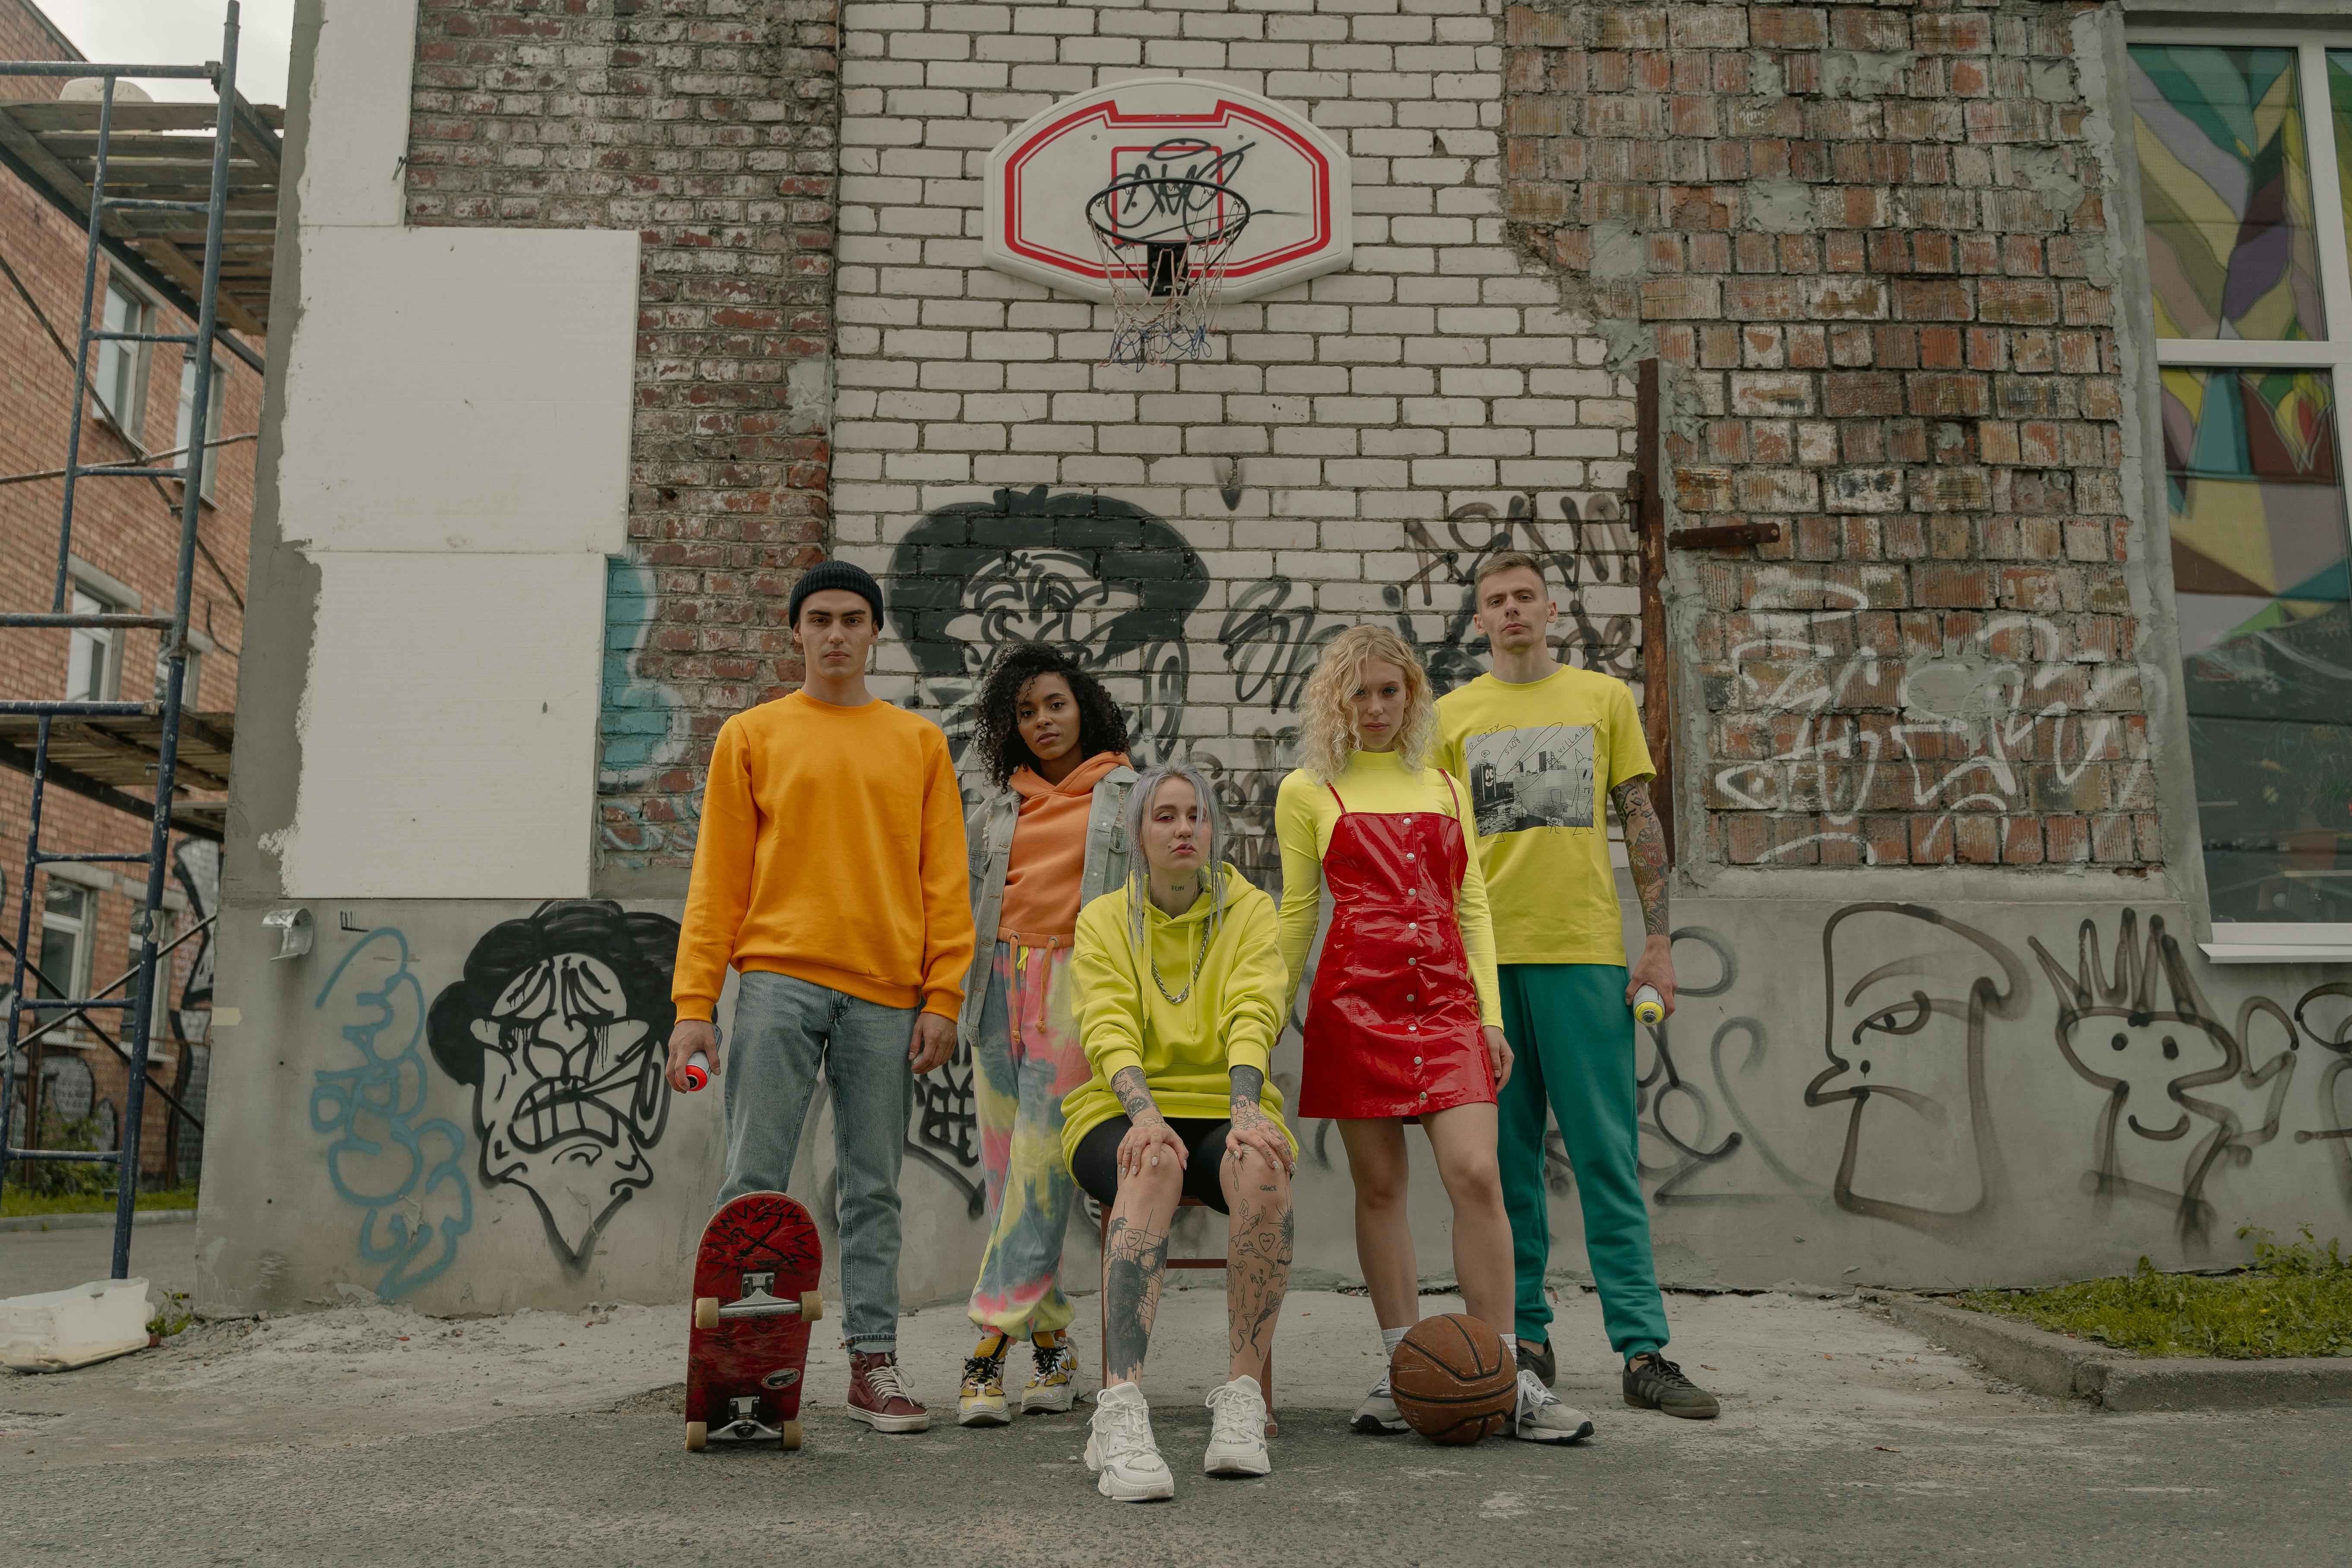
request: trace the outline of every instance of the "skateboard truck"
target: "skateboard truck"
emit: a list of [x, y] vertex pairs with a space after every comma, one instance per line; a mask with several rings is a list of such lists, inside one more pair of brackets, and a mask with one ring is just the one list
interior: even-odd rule
[[741, 1276], [740, 1294], [736, 1300], [722, 1302], [712, 1297], [698, 1298], [695, 1304], [696, 1325], [709, 1330], [723, 1321], [796, 1316], [812, 1324], [823, 1318], [822, 1294], [809, 1290], [795, 1300], [772, 1296], [767, 1288], [774, 1282], [774, 1271], [745, 1271]]
[[778, 1440], [785, 1435], [779, 1429], [766, 1425], [758, 1418], [759, 1399], [755, 1396], [739, 1396], [729, 1400], [733, 1417], [727, 1422], [709, 1428], [708, 1439], [711, 1441], [744, 1441]]

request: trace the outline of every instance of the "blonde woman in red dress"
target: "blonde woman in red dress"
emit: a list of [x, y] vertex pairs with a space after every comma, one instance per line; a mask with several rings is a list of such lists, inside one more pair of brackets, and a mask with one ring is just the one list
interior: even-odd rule
[[[1475, 816], [1449, 775], [1427, 765], [1434, 742], [1434, 697], [1416, 652], [1391, 630], [1365, 625], [1345, 631], [1328, 647], [1306, 689], [1299, 766], [1281, 784], [1275, 814], [1285, 876], [1279, 923], [1293, 1007], [1318, 927], [1320, 894], [1328, 888], [1334, 910], [1307, 1005], [1299, 1115], [1338, 1120], [1354, 1186], [1357, 1247], [1383, 1340], [1383, 1373], [1354, 1416], [1354, 1429], [1370, 1434], [1404, 1431], [1384, 1373], [1387, 1359], [1418, 1318], [1419, 1276], [1406, 1213], [1408, 1121], [1423, 1128], [1452, 1205], [1454, 1269], [1468, 1313], [1495, 1327], [1513, 1353], [1514, 1247], [1496, 1165], [1496, 1089], [1510, 1072], [1485, 885], [1475, 853]], [[1532, 1440], [1565, 1444], [1590, 1434], [1591, 1423], [1522, 1373], [1513, 1434]]]

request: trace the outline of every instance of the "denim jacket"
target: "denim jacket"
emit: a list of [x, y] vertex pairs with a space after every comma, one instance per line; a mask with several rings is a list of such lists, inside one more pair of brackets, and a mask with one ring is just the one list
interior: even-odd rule
[[[967, 977], [958, 1031], [960, 1044], [975, 1047], [991, 973], [1011, 849], [1022, 797], [1010, 788], [1001, 788], [973, 807], [967, 819], [970, 884], [977, 940], [972, 966]], [[1124, 816], [1130, 791], [1139, 776], [1130, 766], [1112, 768], [1092, 787], [1087, 829], [1087, 845], [1080, 889], [1080, 906], [1123, 884], [1127, 877], [1129, 847], [1125, 837]]]

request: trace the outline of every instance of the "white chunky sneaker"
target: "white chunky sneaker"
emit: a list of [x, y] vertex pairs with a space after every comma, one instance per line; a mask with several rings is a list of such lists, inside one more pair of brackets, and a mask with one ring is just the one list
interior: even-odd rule
[[1147, 1402], [1135, 1384], [1122, 1384], [1098, 1392], [1085, 1457], [1088, 1468], [1097, 1475], [1097, 1489], [1104, 1497], [1125, 1502], [1171, 1499], [1174, 1490], [1172, 1476], [1157, 1448], [1151, 1431]]
[[1384, 1376], [1373, 1386], [1357, 1408], [1350, 1421], [1351, 1430], [1362, 1435], [1392, 1435], [1403, 1433], [1410, 1429], [1394, 1404], [1388, 1377]]
[[1212, 1390], [1205, 1402], [1213, 1413], [1213, 1431], [1203, 1459], [1203, 1473], [1213, 1476], [1253, 1477], [1267, 1475], [1272, 1468], [1265, 1438], [1267, 1408], [1257, 1379], [1245, 1375]]
[[1592, 1434], [1593, 1423], [1584, 1413], [1564, 1404], [1547, 1389], [1532, 1369], [1520, 1369], [1517, 1381], [1517, 1402], [1510, 1427], [1511, 1436], [1529, 1441], [1560, 1444], [1573, 1443]]

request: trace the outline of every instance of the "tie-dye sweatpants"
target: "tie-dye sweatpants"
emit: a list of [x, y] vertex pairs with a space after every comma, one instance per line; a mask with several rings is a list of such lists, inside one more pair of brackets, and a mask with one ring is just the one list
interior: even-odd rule
[[1077, 1192], [1062, 1153], [1063, 1099], [1092, 1073], [1080, 1044], [1069, 973], [1073, 949], [1028, 947], [998, 942], [980, 1022], [974, 1078], [990, 1236], [968, 1310], [973, 1324], [1017, 1338], [1066, 1328], [1074, 1315], [1058, 1280], [1064, 1237]]

